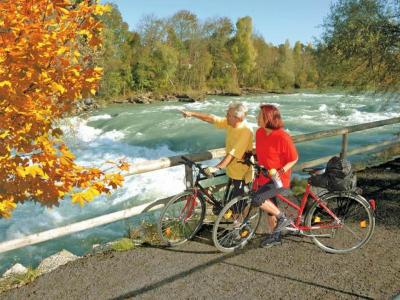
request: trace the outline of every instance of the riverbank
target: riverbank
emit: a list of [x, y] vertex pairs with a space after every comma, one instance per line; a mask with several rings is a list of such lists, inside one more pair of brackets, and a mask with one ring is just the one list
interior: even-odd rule
[[167, 92], [163, 93], [157, 92], [138, 92], [140, 91], [133, 92], [125, 96], [120, 96], [109, 99], [103, 99], [101, 98], [97, 99], [99, 103], [116, 103], [121, 104], [125, 103], [140, 104], [148, 104], [156, 102], [174, 101], [187, 102], [193, 102], [202, 101], [209, 96], [217, 96], [238, 97], [250, 95], [280, 95], [298, 93], [306, 92], [313, 93], [321, 93], [329, 91], [337, 91], [337, 89], [298, 89], [276, 90], [268, 90], [257, 88], [246, 87], [241, 89], [233, 90], [214, 89], [210, 90], [193, 90], [181, 92]]
[[[143, 299], [164, 299], [173, 297], [178, 299], [199, 298], [212, 298], [225, 299], [239, 297], [252, 299], [279, 298], [292, 298], [294, 294], [299, 299], [319, 298], [362, 299], [389, 299], [400, 292], [400, 260], [398, 259], [400, 244], [400, 158], [390, 162], [357, 173], [359, 185], [364, 191], [366, 199], [373, 198], [377, 200], [376, 230], [370, 242], [363, 248], [347, 255], [336, 255], [328, 254], [320, 250], [308, 238], [286, 237], [282, 246], [266, 250], [258, 248], [259, 238], [254, 239], [243, 251], [228, 255], [217, 252], [211, 242], [209, 229], [205, 229], [201, 237], [178, 248], [168, 249], [153, 247], [140, 247], [130, 251], [120, 252], [110, 251], [87, 256], [67, 264], [50, 273], [42, 275], [28, 285], [0, 294], [1, 299], [122, 299], [136, 297]], [[273, 296], [267, 291], [274, 291]]]

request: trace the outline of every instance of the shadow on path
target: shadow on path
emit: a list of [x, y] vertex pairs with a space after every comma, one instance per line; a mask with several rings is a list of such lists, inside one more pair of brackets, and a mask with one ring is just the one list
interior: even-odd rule
[[217, 263], [222, 262], [227, 259], [235, 256], [239, 254], [243, 253], [243, 251], [238, 251], [240, 252], [228, 254], [211, 260], [204, 264], [199, 265], [190, 269], [172, 276], [166, 278], [158, 282], [144, 286], [144, 287], [140, 288], [119, 296], [112, 299], [123, 299], [138, 296], [152, 290], [170, 283], [174, 282], [174, 281], [187, 276], [191, 274], [207, 268]]
[[331, 291], [336, 292], [347, 295], [359, 297], [363, 299], [373, 299], [373, 298], [350, 292], [348, 292], [331, 287], [307, 281], [292, 277], [282, 275], [249, 267], [231, 263], [223, 262], [221, 263], [228, 265], [245, 269], [251, 271], [255, 272], [269, 275], [275, 277], [292, 281], [312, 286], [317, 287]]

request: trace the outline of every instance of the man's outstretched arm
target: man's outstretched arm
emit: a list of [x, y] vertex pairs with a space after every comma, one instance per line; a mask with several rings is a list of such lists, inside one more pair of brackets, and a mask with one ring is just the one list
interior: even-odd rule
[[182, 114], [185, 118], [190, 117], [194, 117], [203, 121], [210, 123], [214, 123], [216, 116], [209, 114], [202, 113], [198, 112], [186, 111], [181, 111]]

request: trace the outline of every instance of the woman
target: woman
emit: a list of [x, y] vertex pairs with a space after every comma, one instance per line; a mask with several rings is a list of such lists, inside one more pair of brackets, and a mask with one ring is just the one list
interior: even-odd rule
[[[253, 205], [258, 206], [268, 213], [268, 223], [274, 230], [261, 241], [260, 247], [268, 248], [281, 243], [281, 231], [292, 222], [277, 208], [275, 199], [271, 200], [277, 193], [281, 193], [285, 190], [290, 188], [291, 169], [298, 160], [298, 156], [296, 148], [290, 136], [284, 129], [284, 124], [279, 111], [275, 106], [267, 104], [268, 105], [261, 105], [258, 117], [258, 124], [259, 128], [256, 133], [256, 152], [259, 165], [263, 166], [269, 170], [274, 169], [278, 171], [273, 175], [274, 180], [261, 174], [255, 181], [255, 186], [261, 186], [257, 191], [252, 201]], [[281, 181], [280, 186], [273, 182], [278, 182]]]

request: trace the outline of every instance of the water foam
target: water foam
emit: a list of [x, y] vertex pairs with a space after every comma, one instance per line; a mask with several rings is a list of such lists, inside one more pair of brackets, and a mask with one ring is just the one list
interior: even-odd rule
[[326, 104], [322, 104], [319, 108], [318, 110], [322, 112], [325, 111], [327, 111], [328, 108]]
[[89, 117], [87, 120], [87, 122], [90, 122], [100, 120], [105, 120], [113, 118], [110, 116], [112, 115], [106, 114], [102, 114], [104, 115], [98, 115]]
[[88, 143], [96, 141], [115, 141], [122, 140], [125, 135], [122, 131], [114, 130], [105, 132], [101, 129], [92, 127], [88, 125], [89, 121], [112, 119], [110, 115], [103, 115], [99, 116], [91, 117], [86, 120], [78, 117], [73, 117], [66, 120], [61, 124], [61, 129], [63, 130], [65, 139], [71, 144], [80, 143]]

